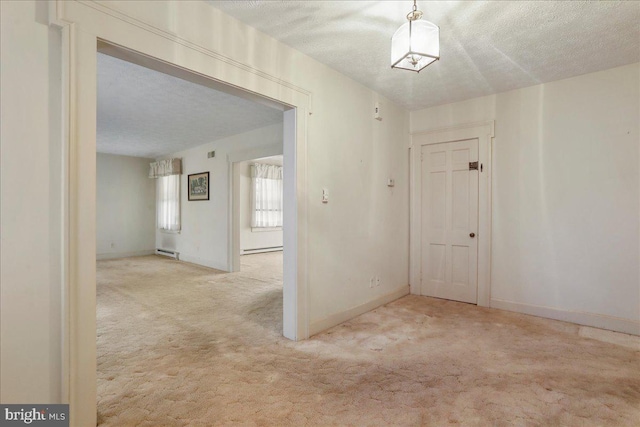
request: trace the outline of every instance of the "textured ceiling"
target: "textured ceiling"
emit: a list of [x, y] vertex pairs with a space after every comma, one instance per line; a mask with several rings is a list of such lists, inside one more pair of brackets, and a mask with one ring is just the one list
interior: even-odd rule
[[229, 136], [277, 123], [282, 121], [282, 112], [278, 110], [171, 76], [100, 53], [98, 59], [97, 148], [97, 152], [151, 158], [155, 158]]
[[406, 108], [412, 110], [505, 91], [601, 70], [640, 61], [640, 2], [598, 1], [499, 1], [495, 2], [435, 1], [418, 1], [418, 8], [425, 13], [424, 18], [441, 26], [441, 60], [431, 65], [418, 74], [390, 68], [390, 38], [413, 6], [411, 1], [209, 1], [213, 6], [381, 93]]

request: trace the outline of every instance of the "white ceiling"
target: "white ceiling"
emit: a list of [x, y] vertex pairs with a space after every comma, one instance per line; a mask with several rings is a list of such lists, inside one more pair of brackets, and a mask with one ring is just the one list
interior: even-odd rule
[[390, 38], [412, 8], [412, 1], [210, 1], [213, 6], [379, 92], [408, 109], [413, 110], [561, 79], [640, 61], [640, 1], [506, 1], [484, 2], [448, 1], [418, 1], [418, 8], [425, 13], [424, 17], [441, 27], [441, 60], [431, 65], [418, 74], [390, 68]]
[[282, 121], [282, 111], [171, 76], [100, 53], [98, 57], [97, 151], [103, 153], [154, 158], [200, 145], [229, 136], [277, 123]]

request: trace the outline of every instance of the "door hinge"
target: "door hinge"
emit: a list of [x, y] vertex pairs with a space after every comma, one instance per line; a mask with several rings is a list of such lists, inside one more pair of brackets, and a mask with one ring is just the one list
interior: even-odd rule
[[469, 162], [469, 170], [478, 170], [478, 163], [477, 161], [475, 162]]

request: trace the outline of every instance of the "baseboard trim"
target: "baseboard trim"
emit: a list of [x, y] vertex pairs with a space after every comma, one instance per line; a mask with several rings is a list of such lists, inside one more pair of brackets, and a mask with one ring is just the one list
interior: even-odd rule
[[499, 309], [527, 314], [557, 320], [619, 332], [635, 335], [640, 335], [640, 320], [636, 321], [618, 317], [578, 311], [558, 309], [549, 307], [526, 304], [496, 299], [491, 299], [491, 307]]
[[224, 265], [213, 262], [208, 261], [208, 260], [193, 256], [187, 255], [181, 252], [178, 260], [185, 262], [198, 265], [226, 272], [228, 267], [226, 264]]
[[146, 251], [124, 252], [104, 253], [96, 255], [96, 259], [99, 260], [115, 259], [122, 258], [142, 256], [152, 255], [155, 254], [155, 250], [144, 250]]
[[278, 247], [261, 248], [255, 249], [244, 249], [241, 251], [241, 255], [247, 255], [263, 253], [272, 252], [283, 251], [283, 245]]
[[342, 312], [336, 313], [322, 319], [312, 322], [309, 327], [309, 335], [311, 336], [315, 335], [332, 327], [338, 325], [387, 303], [391, 302], [409, 294], [410, 293], [410, 289], [408, 285], [403, 285], [394, 291], [383, 295], [363, 304], [354, 307]]

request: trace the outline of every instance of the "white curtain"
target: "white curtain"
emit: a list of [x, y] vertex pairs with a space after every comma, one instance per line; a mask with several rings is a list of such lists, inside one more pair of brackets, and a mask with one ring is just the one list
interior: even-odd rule
[[180, 231], [180, 175], [170, 175], [158, 178], [157, 216], [157, 223], [159, 229], [171, 231]]
[[283, 224], [283, 168], [279, 166], [256, 163], [251, 167], [252, 175], [252, 186], [253, 190], [252, 199], [252, 227], [256, 228], [265, 227], [281, 227]]
[[181, 174], [181, 159], [177, 158], [162, 160], [150, 163], [149, 178], [158, 178], [164, 176], [173, 175], [177, 175]]

